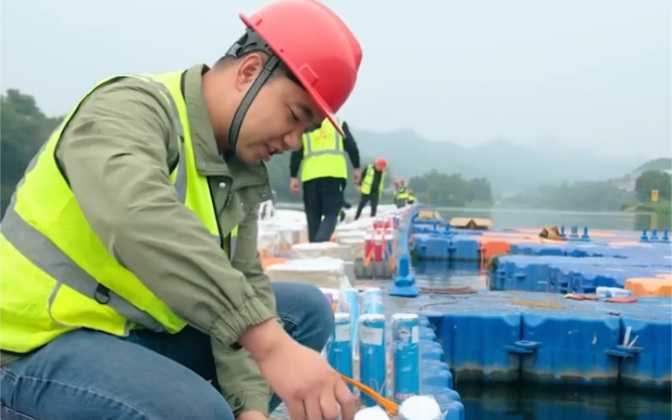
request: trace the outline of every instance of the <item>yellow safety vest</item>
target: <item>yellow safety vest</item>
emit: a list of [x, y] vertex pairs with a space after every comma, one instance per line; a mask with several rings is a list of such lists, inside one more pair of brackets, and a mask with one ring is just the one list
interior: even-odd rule
[[[360, 189], [361, 194], [366, 195], [370, 194], [374, 177], [375, 172], [375, 168], [373, 164], [368, 164], [365, 170], [364, 175]], [[386, 170], [382, 170], [378, 192], [381, 197], [384, 184], [386, 174]]]
[[0, 301], [0, 349], [23, 353], [44, 345], [64, 332], [83, 327], [121, 336], [127, 335], [130, 329], [143, 327], [156, 331], [179, 332], [186, 323], [176, 315], [131, 272], [116, 261], [90, 227], [57, 164], [55, 151], [64, 129], [78, 108], [91, 93], [100, 87], [126, 77], [140, 78], [157, 87], [173, 112], [173, 119], [179, 134], [179, 158], [177, 166], [170, 176], [179, 197], [189, 209], [195, 212], [214, 240], [221, 244], [225, 252], [234, 252], [237, 228], [221, 234], [207, 179], [197, 171], [185, 102], [180, 87], [182, 71], [155, 76], [121, 75], [103, 80], [91, 89], [51, 135], [31, 163], [17, 189], [0, 227], [0, 238], [2, 297]]
[[409, 195], [408, 192], [407, 187], [405, 186], [399, 186], [395, 192], [395, 198], [398, 199], [407, 199]]
[[409, 204], [411, 204], [415, 203], [416, 199], [414, 195], [413, 194], [409, 194], [408, 198], [407, 200]]
[[302, 135], [303, 157], [301, 165], [301, 182], [305, 182], [316, 178], [331, 177], [347, 179], [347, 163], [343, 143], [343, 138], [326, 118], [322, 123], [321, 127], [310, 133]]

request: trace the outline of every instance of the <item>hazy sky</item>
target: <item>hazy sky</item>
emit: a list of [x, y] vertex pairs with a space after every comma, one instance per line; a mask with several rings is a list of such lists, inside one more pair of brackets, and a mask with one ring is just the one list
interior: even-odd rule
[[[672, 133], [672, 13], [670, 0], [445, 0], [406, 0], [397, 2], [377, 0], [327, 0], [327, 4], [343, 17], [359, 38], [365, 52], [358, 85], [340, 114], [356, 127], [382, 131], [407, 127], [438, 142], [448, 140], [470, 147], [498, 137], [527, 143], [549, 138], [572, 147], [587, 145], [594, 149], [624, 153], [639, 152], [650, 157], [670, 154]], [[47, 114], [64, 114], [97, 79], [120, 72], [158, 72], [185, 68], [197, 62], [213, 63], [244, 30], [236, 12], [249, 12], [265, 1], [185, 0], [88, 1], [84, 0], [2, 0], [1, 21], [1, 62], [0, 83], [3, 90], [12, 87], [33, 95]]]

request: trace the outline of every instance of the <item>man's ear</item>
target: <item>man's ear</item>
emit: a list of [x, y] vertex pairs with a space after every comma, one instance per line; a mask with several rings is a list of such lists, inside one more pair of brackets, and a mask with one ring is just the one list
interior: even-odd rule
[[265, 60], [261, 53], [255, 52], [248, 54], [241, 58], [236, 70], [235, 79], [235, 85], [236, 89], [242, 92], [248, 89], [251, 84], [253, 83], [257, 76], [261, 71], [265, 62]]

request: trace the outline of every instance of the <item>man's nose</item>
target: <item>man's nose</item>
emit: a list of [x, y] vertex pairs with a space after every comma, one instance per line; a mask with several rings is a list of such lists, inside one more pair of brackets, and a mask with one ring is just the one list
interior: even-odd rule
[[301, 146], [301, 139], [303, 133], [298, 131], [292, 131], [286, 135], [283, 139], [283, 143], [285, 144], [286, 149], [293, 150], [298, 150]]

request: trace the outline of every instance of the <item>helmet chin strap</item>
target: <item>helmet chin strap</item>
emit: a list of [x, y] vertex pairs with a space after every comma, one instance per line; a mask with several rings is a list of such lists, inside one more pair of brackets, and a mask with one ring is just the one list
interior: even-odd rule
[[226, 55], [238, 58], [248, 53], [255, 51], [263, 52], [269, 55], [269, 58], [264, 65], [261, 71], [245, 94], [234, 115], [229, 129], [228, 138], [229, 151], [235, 154], [239, 134], [245, 115], [253, 101], [263, 86], [271, 76], [274, 70], [278, 67], [280, 60], [260, 38], [254, 31], [248, 30], [229, 50]]

